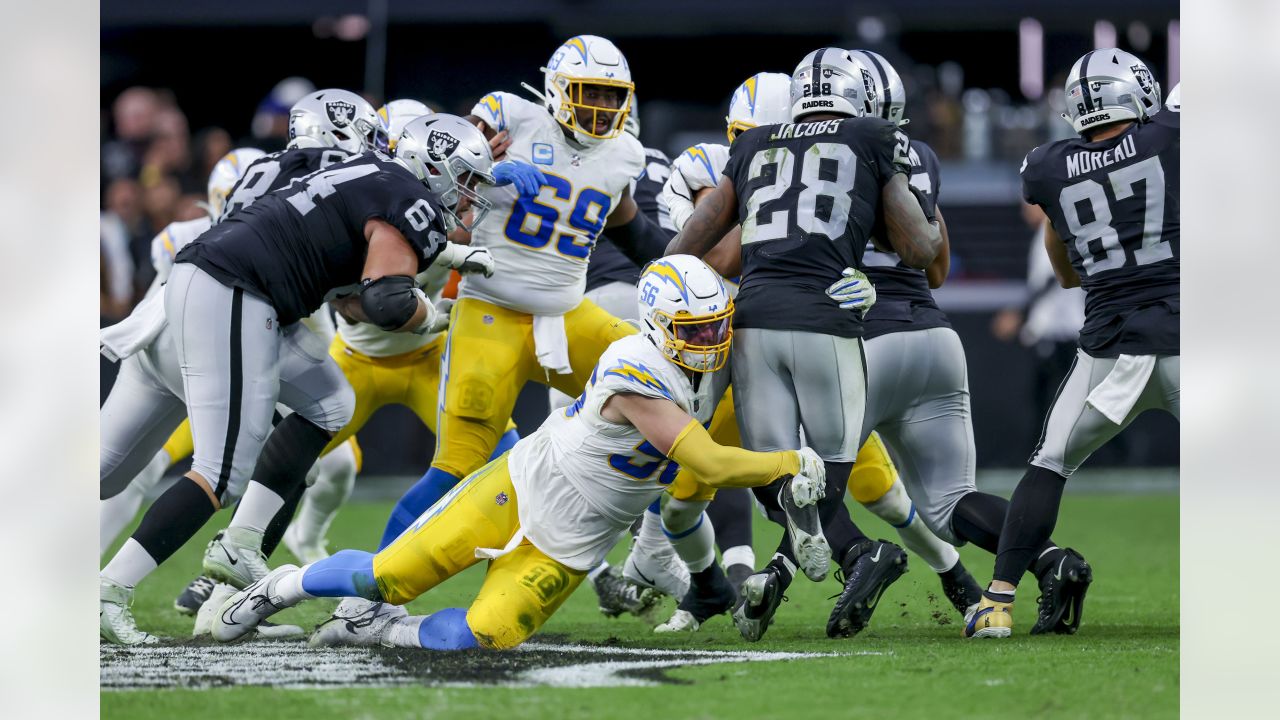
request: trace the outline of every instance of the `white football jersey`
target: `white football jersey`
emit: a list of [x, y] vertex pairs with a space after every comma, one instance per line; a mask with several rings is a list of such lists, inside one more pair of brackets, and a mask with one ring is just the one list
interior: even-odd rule
[[184, 247], [209, 229], [213, 223], [211, 218], [205, 216], [194, 220], [172, 222], [153, 239], [151, 245], [151, 260], [157, 274], [155, 284], [165, 283], [171, 270], [177, 253]]
[[700, 143], [687, 149], [672, 162], [673, 170], [679, 170], [692, 190], [697, 190], [717, 186], [729, 158], [730, 147], [726, 144]]
[[660, 453], [633, 426], [613, 424], [600, 415], [606, 400], [618, 392], [672, 400], [705, 427], [729, 382], [728, 369], [701, 375], [696, 391], [689, 375], [667, 359], [645, 336], [635, 335], [616, 340], [602, 355], [583, 394], [572, 405], [552, 413], [534, 434], [520, 441], [510, 453], [509, 466], [518, 502], [519, 517], [525, 537], [547, 555], [576, 570], [590, 570], [603, 560], [618, 538], [673, 481], [679, 467]]
[[[335, 313], [338, 334], [348, 346], [369, 357], [390, 357], [414, 351], [432, 342], [439, 333], [421, 335], [409, 332], [389, 332], [373, 324], [347, 321], [340, 313]], [[416, 276], [416, 281], [433, 304], [438, 302], [449, 279], [451, 269], [433, 265]]]
[[534, 201], [519, 201], [515, 186], [483, 187], [480, 192], [494, 207], [472, 232], [472, 244], [490, 249], [498, 270], [490, 279], [476, 274], [463, 279], [458, 296], [478, 298], [522, 313], [560, 315], [576, 307], [583, 298], [586, 270], [591, 250], [609, 215], [632, 183], [645, 170], [645, 151], [637, 139], [625, 133], [582, 150], [569, 145], [560, 126], [545, 107], [509, 93], [495, 92], [486, 96], [470, 111], [495, 130], [506, 130], [513, 139], [506, 156], [533, 164], [546, 175], [548, 181]]

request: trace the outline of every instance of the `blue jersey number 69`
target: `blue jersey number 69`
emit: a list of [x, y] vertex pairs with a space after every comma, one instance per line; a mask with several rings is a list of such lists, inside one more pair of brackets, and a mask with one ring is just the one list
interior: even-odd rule
[[[584, 187], [572, 201], [573, 193], [572, 185], [566, 178], [544, 171], [547, 184], [537, 198], [518, 197], [504, 228], [504, 234], [509, 240], [538, 250], [548, 245], [563, 211], [568, 213], [568, 225], [581, 233], [559, 233], [555, 240], [555, 250], [566, 256], [585, 260], [589, 257], [591, 250], [611, 208], [613, 198], [594, 188]], [[551, 190], [549, 202], [540, 201], [547, 188]], [[536, 217], [536, 225], [533, 225], [530, 215]]]

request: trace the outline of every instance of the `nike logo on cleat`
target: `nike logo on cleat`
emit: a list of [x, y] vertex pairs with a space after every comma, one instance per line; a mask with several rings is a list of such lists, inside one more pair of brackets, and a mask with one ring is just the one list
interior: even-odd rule
[[223, 549], [224, 553], [227, 557], [230, 563], [230, 564], [234, 565], [238, 564], [238, 560], [224, 547]]
[[871, 562], [878, 562], [880, 558], [884, 545], [880, 544], [877, 548], [875, 554], [871, 558]]
[[1062, 569], [1065, 563], [1066, 557], [1064, 556], [1060, 561], [1059, 565], [1057, 569], [1054, 574], [1054, 578], [1060, 582], [1063, 578], [1062, 573]]

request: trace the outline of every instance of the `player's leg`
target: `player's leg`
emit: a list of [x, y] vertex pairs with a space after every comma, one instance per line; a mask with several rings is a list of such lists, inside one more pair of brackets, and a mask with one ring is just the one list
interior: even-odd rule
[[329, 528], [339, 509], [351, 495], [360, 466], [360, 453], [355, 437], [350, 437], [347, 441], [333, 450], [321, 456], [312, 470], [316, 480], [306, 489], [296, 516], [283, 534], [283, 543], [303, 563], [314, 562], [328, 556], [325, 539]]
[[[494, 560], [491, 564], [479, 593], [465, 615], [466, 626], [470, 630], [474, 644], [468, 646], [490, 649], [510, 649], [518, 646], [538, 631], [569, 597], [586, 576], [585, 572], [572, 569], [547, 556], [526, 540], [513, 551]], [[431, 639], [436, 633], [429, 617], [420, 634], [423, 647], [439, 647], [449, 649], [448, 645]]]
[[473, 298], [463, 298], [454, 305], [451, 324], [442, 361], [436, 449], [430, 470], [397, 502], [384, 531], [381, 546], [386, 547], [410, 523], [468, 473], [484, 464], [503, 435], [520, 388], [535, 370], [531, 317]]

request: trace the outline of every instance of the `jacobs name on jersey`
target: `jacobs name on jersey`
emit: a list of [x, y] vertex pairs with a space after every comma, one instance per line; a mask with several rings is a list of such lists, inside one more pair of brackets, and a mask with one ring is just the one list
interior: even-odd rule
[[1080, 334], [1080, 347], [1094, 357], [1117, 357], [1121, 354], [1142, 355], [1179, 355], [1180, 207], [1180, 114], [1160, 111], [1147, 122], [1136, 123], [1115, 137], [1093, 142], [1078, 137], [1041, 146], [1028, 153], [1021, 172], [1025, 200], [1043, 208], [1058, 235], [1065, 242], [1069, 258], [1086, 292], [1086, 320]]
[[724, 173], [737, 188], [738, 217], [742, 219], [742, 282], [736, 300], [735, 327], [807, 331], [846, 337], [861, 337], [864, 324], [859, 314], [841, 310], [824, 292], [846, 267], [859, 268], [879, 212], [881, 190], [894, 174], [909, 172], [908, 139], [891, 123], [880, 118], [862, 117], [756, 127], [745, 132], [734, 141]]
[[418, 273], [426, 269], [446, 242], [443, 214], [436, 199], [408, 169], [380, 153], [365, 153], [299, 179], [288, 188], [267, 195], [225, 219], [178, 254], [177, 262], [191, 262], [227, 286], [239, 287], [273, 305], [283, 326], [308, 316], [326, 300], [355, 293], [360, 287], [367, 247], [364, 228], [369, 219], [379, 218], [399, 229], [418, 255]]

